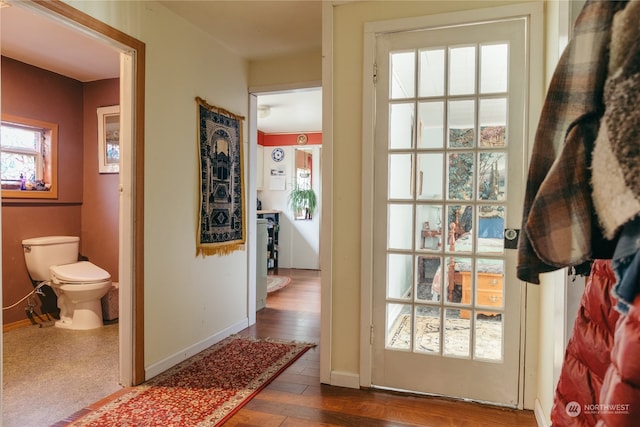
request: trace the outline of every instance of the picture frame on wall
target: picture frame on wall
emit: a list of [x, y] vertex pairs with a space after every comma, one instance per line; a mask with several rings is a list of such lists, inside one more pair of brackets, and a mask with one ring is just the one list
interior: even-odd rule
[[98, 126], [98, 151], [99, 173], [119, 173], [120, 153], [120, 140], [119, 136], [120, 128], [120, 109], [119, 105], [111, 106], [97, 108]]

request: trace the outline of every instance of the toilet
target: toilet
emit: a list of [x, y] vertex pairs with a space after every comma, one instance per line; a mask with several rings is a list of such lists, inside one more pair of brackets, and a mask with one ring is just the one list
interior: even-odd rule
[[109, 290], [112, 284], [110, 274], [101, 268], [87, 261], [78, 261], [79, 247], [79, 236], [46, 236], [26, 239], [22, 243], [26, 263], [31, 279], [40, 282], [47, 281], [56, 294], [60, 311], [60, 319], [55, 322], [55, 327], [77, 330], [85, 330], [98, 328], [103, 326], [103, 320], [101, 299]]

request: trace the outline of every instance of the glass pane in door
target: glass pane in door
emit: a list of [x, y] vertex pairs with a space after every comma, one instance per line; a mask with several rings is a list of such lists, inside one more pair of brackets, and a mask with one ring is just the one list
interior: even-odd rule
[[409, 350], [411, 347], [411, 333], [413, 329], [412, 306], [408, 304], [399, 304], [394, 303], [388, 304], [387, 321], [387, 325], [389, 325], [386, 332], [386, 348], [397, 350]]
[[475, 92], [476, 72], [476, 46], [465, 46], [463, 47], [454, 47], [449, 49], [449, 95], [459, 95], [472, 94]]
[[493, 93], [502, 93], [507, 92], [508, 82], [508, 44], [504, 43], [480, 46], [480, 91], [482, 94]]
[[464, 148], [473, 147], [475, 142], [475, 104], [474, 100], [456, 100], [448, 102], [448, 127], [449, 147], [456, 148]]
[[471, 329], [470, 311], [458, 309], [446, 309], [444, 323], [444, 338], [443, 355], [453, 357], [462, 357], [466, 358], [470, 357]]
[[418, 256], [416, 268], [416, 300], [422, 302], [431, 302], [438, 301], [442, 293], [442, 289], [444, 276], [442, 269], [442, 258], [437, 256]]
[[410, 154], [394, 154], [389, 156], [389, 163], [388, 194], [391, 199], [411, 199], [413, 195], [413, 172], [412, 168], [413, 164], [413, 156]]
[[506, 179], [506, 152], [502, 151], [492, 151], [488, 152], [483, 152], [479, 153], [478, 171], [478, 181], [479, 185], [478, 192], [478, 198], [483, 200], [500, 201], [505, 201]]
[[445, 92], [445, 50], [441, 48], [435, 49], [426, 49], [420, 51], [419, 68], [420, 66], [419, 79], [419, 97], [426, 97], [443, 96]]
[[433, 251], [441, 252], [442, 248], [444, 235], [442, 226], [443, 224], [443, 206], [432, 204], [421, 204], [416, 206], [416, 247], [418, 250]]
[[505, 253], [504, 246], [504, 238], [505, 218], [506, 210], [504, 206], [498, 205], [479, 205], [477, 208], [478, 225], [477, 232], [477, 253], [481, 255], [483, 254], [502, 255]]
[[418, 186], [416, 198], [420, 200], [440, 200], [443, 198], [444, 156], [442, 152], [430, 152], [417, 154], [417, 186]]
[[487, 361], [501, 362], [503, 358], [503, 343], [504, 327], [502, 313], [487, 311], [485, 312], [476, 312], [474, 332], [474, 343], [475, 341], [474, 356], [475, 359], [483, 359]]
[[428, 306], [416, 306], [415, 333], [415, 351], [436, 354], [441, 354], [441, 309], [436, 307]]
[[480, 99], [479, 107], [480, 147], [504, 147], [507, 143], [506, 129], [507, 109], [507, 98], [489, 98], [489, 99]]
[[418, 103], [418, 148], [443, 148], [444, 140], [444, 119], [445, 105], [443, 101], [430, 101], [428, 102], [422, 102]]
[[388, 224], [387, 228], [388, 232], [388, 244], [390, 249], [402, 250], [405, 249], [407, 250], [412, 249], [412, 237], [413, 205], [407, 204], [390, 204], [388, 207]]
[[471, 200], [473, 196], [474, 174], [474, 154], [471, 152], [453, 152], [448, 155], [447, 175], [448, 191], [447, 193], [450, 200]]
[[413, 282], [413, 270], [412, 255], [396, 254], [391, 253], [388, 257], [387, 269], [388, 273], [387, 281], [388, 285], [387, 290], [387, 297], [396, 300], [408, 300], [412, 298]]
[[391, 54], [391, 98], [394, 99], [410, 98], [415, 96], [415, 53], [412, 49], [411, 51], [397, 52]]
[[413, 103], [399, 103], [392, 106], [390, 110], [390, 124], [389, 145], [391, 149], [396, 149], [411, 148], [413, 142], [414, 126], [414, 120], [415, 116]]

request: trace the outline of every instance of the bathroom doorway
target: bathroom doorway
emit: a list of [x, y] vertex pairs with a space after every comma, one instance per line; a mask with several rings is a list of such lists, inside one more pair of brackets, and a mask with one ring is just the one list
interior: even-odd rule
[[[118, 246], [119, 305], [118, 344], [114, 351], [119, 355], [118, 382], [125, 387], [144, 381], [143, 350], [143, 313], [142, 309], [143, 275], [142, 253], [143, 231], [143, 177], [141, 173], [143, 163], [144, 95], [144, 44], [60, 2], [38, 4], [31, 2], [15, 2], [3, 10], [3, 16], [9, 8], [25, 8], [35, 15], [60, 25], [77, 34], [89, 34], [101, 43], [109, 44], [118, 55], [118, 66], [120, 70], [120, 140], [121, 158], [118, 188], [119, 195], [118, 224]], [[91, 62], [90, 56], [83, 59], [87, 62]], [[64, 50], [64, 46], [60, 45], [60, 49]]]

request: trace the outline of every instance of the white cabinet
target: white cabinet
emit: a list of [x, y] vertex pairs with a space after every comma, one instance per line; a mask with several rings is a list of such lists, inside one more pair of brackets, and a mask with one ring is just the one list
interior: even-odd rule
[[256, 310], [258, 311], [266, 306], [267, 290], [267, 247], [268, 243], [267, 224], [267, 219], [257, 219], [257, 233], [256, 278]]

